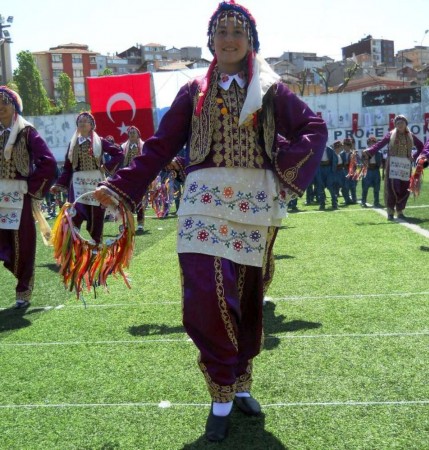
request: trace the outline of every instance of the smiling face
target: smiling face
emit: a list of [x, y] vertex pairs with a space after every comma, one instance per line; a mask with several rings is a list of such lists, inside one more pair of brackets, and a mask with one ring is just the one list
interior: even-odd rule
[[396, 119], [395, 126], [398, 132], [403, 133], [405, 132], [406, 128], [407, 125], [405, 120], [401, 119], [397, 120]]
[[247, 31], [243, 24], [236, 21], [232, 18], [228, 18], [228, 21], [221, 20], [214, 34], [214, 48], [217, 59], [219, 70], [221, 72], [229, 74], [236, 74], [244, 68], [245, 60], [248, 53], [251, 49]]
[[12, 124], [12, 120], [15, 110], [13, 104], [8, 98], [4, 96], [0, 96], [0, 123], [5, 127], [10, 127]]

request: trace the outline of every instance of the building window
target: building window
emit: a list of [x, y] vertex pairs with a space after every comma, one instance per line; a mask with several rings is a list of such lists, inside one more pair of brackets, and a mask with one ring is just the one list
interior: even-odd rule
[[89, 57], [90, 63], [91, 64], [95, 64], [97, 63], [96, 58], [95, 56], [91, 56]]
[[62, 60], [62, 54], [52, 54], [52, 62], [58, 63], [59, 61], [61, 64]]
[[82, 61], [82, 55], [80, 54], [72, 54], [72, 63], [80, 63], [81, 65]]
[[83, 70], [79, 69], [73, 69], [73, 76], [74, 78], [83, 77]]
[[63, 70], [59, 69], [53, 69], [53, 76], [54, 78], [58, 78], [63, 72]]

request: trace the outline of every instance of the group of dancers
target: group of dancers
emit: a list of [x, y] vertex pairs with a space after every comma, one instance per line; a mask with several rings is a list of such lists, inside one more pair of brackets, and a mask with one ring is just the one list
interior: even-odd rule
[[382, 179], [384, 182], [384, 201], [387, 211], [387, 217], [390, 221], [394, 220], [395, 212], [398, 219], [405, 220], [404, 212], [410, 193], [417, 194], [419, 187], [419, 181], [413, 173], [413, 169], [420, 157], [425, 160], [427, 156], [427, 148], [423, 153], [424, 143], [408, 129], [408, 119], [403, 115], [397, 115], [394, 120], [394, 128], [390, 131], [379, 141], [374, 135], [367, 138], [367, 148], [359, 154], [355, 147], [355, 138], [347, 138], [334, 141], [332, 145], [325, 147], [319, 168], [312, 182], [306, 190], [306, 204], [318, 203], [320, 211], [326, 209], [326, 189], [330, 194], [332, 209], [338, 209], [338, 198], [342, 195], [345, 205], [358, 203], [357, 192], [357, 183], [361, 180], [362, 185], [361, 206], [367, 209], [368, 191], [373, 188], [373, 206], [378, 209], [383, 207], [380, 201], [380, 191]]
[[[232, 0], [221, 2], [211, 16], [208, 27], [208, 46], [214, 57], [205, 76], [191, 80], [180, 89], [171, 107], [163, 117], [155, 134], [143, 143], [137, 129], [130, 129], [127, 143], [121, 147], [96, 134], [94, 117], [87, 112], [78, 115], [76, 122], [77, 127], [67, 151], [63, 170], [54, 185], [56, 161], [46, 144], [34, 128], [22, 118], [22, 103], [17, 93], [4, 86], [0, 87], [0, 258], [17, 279], [16, 308], [28, 307], [33, 289], [36, 237], [32, 206], [48, 192], [67, 191], [69, 203], [80, 198], [73, 220], [78, 228], [86, 219], [88, 231], [95, 242], [101, 242], [105, 208], [119, 204], [136, 213], [150, 185], [162, 169], [175, 170], [184, 176], [183, 194], [178, 214], [177, 250], [181, 273], [183, 326], [199, 351], [198, 364], [206, 383], [211, 403], [205, 426], [205, 437], [211, 441], [223, 441], [229, 433], [232, 407], [249, 416], [259, 416], [263, 410], [252, 394], [254, 360], [263, 346], [263, 299], [274, 273], [273, 246], [289, 201], [303, 195], [317, 172], [326, 187], [325, 173], [339, 169], [339, 146], [326, 147], [328, 134], [325, 122], [283, 83], [259, 53], [259, 38], [254, 16], [243, 6]], [[398, 116], [395, 121], [395, 129], [363, 152], [370, 170], [374, 155], [384, 146], [388, 146], [385, 170], [388, 218], [393, 219], [394, 211], [401, 219], [407, 198], [412, 161], [424, 166], [429, 155], [429, 141], [424, 145], [408, 130], [406, 118]], [[325, 200], [321, 194], [320, 206], [324, 206]], [[185, 156], [178, 156], [185, 147]]]

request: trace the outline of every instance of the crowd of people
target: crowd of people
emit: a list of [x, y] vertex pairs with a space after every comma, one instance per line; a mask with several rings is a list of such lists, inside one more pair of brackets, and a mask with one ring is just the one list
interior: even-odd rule
[[[368, 207], [368, 194], [371, 187], [373, 191], [373, 201], [372, 206], [376, 208], [383, 208], [380, 198], [381, 183], [384, 179], [384, 203], [386, 207], [388, 220], [392, 222], [396, 211], [397, 218], [405, 220], [404, 210], [410, 194], [410, 175], [422, 152], [424, 146], [423, 142], [408, 129], [408, 122], [406, 117], [398, 114], [394, 119], [394, 128], [390, 131], [380, 140], [371, 135], [367, 139], [367, 148], [361, 152], [356, 149], [354, 137], [334, 141], [331, 145], [325, 147], [316, 175], [306, 190], [305, 205], [319, 204], [319, 210], [325, 210], [327, 201], [326, 191], [330, 197], [332, 210], [337, 210], [339, 206], [338, 198], [342, 197], [344, 205], [358, 204], [357, 191], [357, 183], [361, 181], [361, 192], [360, 205], [364, 208]], [[297, 211], [297, 204], [290, 201], [288, 205], [289, 211]], [[427, 158], [427, 150], [421, 157]]]
[[[259, 38], [254, 17], [245, 7], [232, 1], [221, 1], [208, 24], [208, 46], [214, 57], [205, 76], [191, 80], [181, 88], [154, 135], [144, 142], [137, 127], [129, 127], [126, 141], [119, 145], [111, 138], [97, 135], [95, 119], [88, 111], [76, 117], [76, 129], [69, 144], [62, 173], [56, 174], [57, 164], [47, 145], [34, 128], [22, 118], [22, 102], [17, 93], [3, 85], [0, 89], [0, 258], [17, 279], [16, 308], [29, 307], [33, 290], [36, 237], [32, 206], [49, 193], [67, 196], [68, 202], [75, 203], [74, 226], [80, 228], [85, 220], [88, 233], [97, 244], [102, 240], [106, 209], [119, 203], [137, 214], [137, 224], [143, 231], [145, 197], [152, 182], [163, 170], [174, 171], [176, 181], [185, 183], [178, 215], [177, 250], [181, 272], [183, 325], [199, 351], [198, 365], [206, 383], [211, 404], [204, 435], [210, 441], [222, 441], [227, 437], [233, 405], [248, 416], [261, 415], [261, 405], [252, 395], [254, 358], [261, 352], [263, 335], [263, 299], [274, 273], [273, 247], [279, 228], [288, 208], [296, 208], [297, 198], [306, 195], [307, 204], [317, 201], [321, 210], [325, 210], [328, 190], [333, 210], [337, 209], [339, 195], [347, 205], [357, 203], [356, 185], [362, 175], [362, 206], [367, 207], [368, 189], [374, 188], [374, 207], [380, 207], [380, 171], [384, 172], [386, 205], [389, 220], [402, 218], [409, 192], [405, 177], [410, 177], [412, 162], [429, 158], [429, 140], [425, 146], [408, 130], [406, 117], [396, 116], [394, 129], [378, 142], [371, 137], [366, 150], [359, 156], [350, 137], [327, 146], [328, 133], [325, 122], [287, 87], [259, 54]], [[16, 196], [13, 206], [7, 199]]]

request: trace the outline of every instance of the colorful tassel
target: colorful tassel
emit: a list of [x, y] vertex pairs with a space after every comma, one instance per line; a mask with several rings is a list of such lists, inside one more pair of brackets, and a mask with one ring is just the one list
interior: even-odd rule
[[59, 267], [59, 271], [65, 288], [76, 293], [77, 297], [83, 299], [83, 291], [86, 287], [88, 291], [100, 285], [107, 289], [107, 279], [109, 275], [121, 275], [127, 287], [131, 287], [124, 269], [128, 268], [133, 253], [135, 232], [133, 215], [120, 204], [118, 208], [122, 219], [119, 236], [112, 240], [98, 244], [91, 240], [84, 239], [74, 225], [72, 220], [74, 205], [66, 202], [61, 209], [53, 227], [51, 240], [54, 250], [54, 257]]
[[410, 182], [408, 190], [412, 193], [414, 197], [418, 197], [420, 195], [421, 187], [423, 182], [424, 168], [424, 164], [426, 163], [427, 159], [422, 157], [418, 161], [414, 170], [410, 178]]

